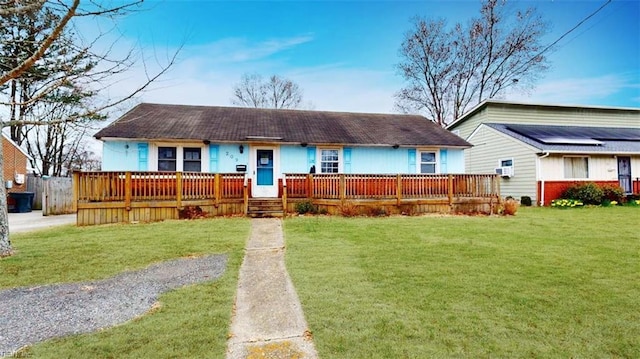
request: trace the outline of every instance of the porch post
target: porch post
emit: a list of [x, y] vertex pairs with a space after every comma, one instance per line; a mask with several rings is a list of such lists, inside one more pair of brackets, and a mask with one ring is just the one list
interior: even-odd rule
[[307, 174], [307, 198], [311, 200], [313, 198], [314, 188], [313, 174]]
[[221, 196], [221, 185], [220, 174], [215, 172], [214, 177], [214, 193], [215, 207], [218, 208]]
[[403, 191], [402, 184], [402, 175], [398, 173], [396, 179], [397, 183], [396, 184], [397, 205], [399, 206], [401, 204], [402, 196], [402, 189]]
[[453, 176], [454, 175], [450, 174], [448, 176], [448, 197], [449, 205], [452, 206], [453, 204]]
[[287, 187], [286, 174], [283, 174], [282, 179], [283, 188], [282, 197], [283, 211], [283, 215], [285, 215], [286, 217], [287, 211]]
[[132, 178], [131, 173], [132, 172], [128, 171], [125, 174], [125, 209], [128, 211], [132, 210], [131, 209], [131, 205], [132, 185]]
[[79, 190], [80, 172], [73, 172], [73, 185], [72, 189], [73, 193], [73, 198], [72, 209], [74, 213], [77, 213], [78, 209], [79, 194]]
[[182, 177], [182, 172], [176, 172], [176, 203], [177, 209], [181, 209], [182, 205], [181, 203], [182, 201], [182, 192], [183, 188]]

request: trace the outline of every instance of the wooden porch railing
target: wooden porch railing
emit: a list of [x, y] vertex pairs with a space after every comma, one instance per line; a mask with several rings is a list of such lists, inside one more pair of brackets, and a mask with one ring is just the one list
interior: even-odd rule
[[[143, 172], [122, 171], [118, 172], [80, 172], [74, 174], [74, 203], [77, 209], [79, 225], [157, 220], [179, 218], [181, 210], [190, 206], [197, 206], [211, 215], [229, 215], [246, 214], [248, 210], [248, 200], [251, 195], [251, 180], [243, 173], [144, 172]], [[362, 174], [284, 174], [281, 183], [280, 194], [285, 212], [294, 210], [295, 204], [304, 199], [311, 199], [315, 204], [336, 208], [342, 201], [349, 200], [363, 206], [394, 206], [398, 208], [402, 205], [433, 206], [419, 209], [424, 212], [435, 210], [444, 211], [448, 208], [453, 211], [460, 206], [477, 203], [491, 207], [499, 202], [499, 178], [495, 175], [441, 175], [403, 174], [394, 175]]]
[[81, 202], [146, 201], [175, 200], [179, 201], [184, 200], [235, 198], [243, 198], [244, 190], [244, 174], [240, 173], [216, 174], [210, 173], [184, 172], [80, 172], [74, 174], [77, 188], [77, 200]]
[[499, 196], [499, 179], [497, 175], [482, 175], [460, 174], [438, 175], [416, 174], [380, 175], [374, 174], [285, 174], [283, 181], [284, 187], [282, 193], [289, 198], [332, 199], [409, 199], [413, 198], [417, 199], [467, 197], [479, 197], [483, 198]]

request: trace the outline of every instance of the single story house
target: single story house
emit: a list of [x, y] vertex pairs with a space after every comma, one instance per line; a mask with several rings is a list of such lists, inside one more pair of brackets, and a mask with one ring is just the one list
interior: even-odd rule
[[496, 172], [502, 175], [501, 194], [519, 199], [523, 196], [529, 196], [535, 204], [549, 205], [551, 200], [559, 198], [566, 187], [579, 182], [589, 182], [617, 184], [627, 193], [638, 193], [640, 189], [640, 108], [528, 104], [489, 100], [482, 103], [449, 125], [448, 129], [470, 142], [473, 146], [465, 151], [465, 168], [467, 172], [476, 173]]
[[[12, 212], [18, 210], [16, 196], [25, 196], [22, 192], [27, 192], [27, 176], [30, 169], [29, 162], [31, 158], [28, 153], [10, 138], [11, 137], [3, 132], [2, 135], [3, 157], [3, 176], [2, 180], [7, 193], [7, 209]], [[26, 211], [32, 205], [25, 206], [20, 209]]]
[[468, 142], [421, 116], [415, 115], [357, 113], [272, 109], [174, 105], [141, 103], [95, 135], [103, 144], [103, 171], [191, 171], [217, 173], [246, 172], [251, 181], [252, 197], [278, 197], [278, 182], [284, 173], [405, 174], [432, 173], [436, 174], [464, 173], [464, 150], [471, 146]]
[[2, 133], [3, 157], [3, 183], [8, 193], [24, 192], [27, 191], [26, 186], [26, 180], [28, 172], [30, 168], [29, 163], [30, 158], [29, 154], [12, 140], [8, 134]]

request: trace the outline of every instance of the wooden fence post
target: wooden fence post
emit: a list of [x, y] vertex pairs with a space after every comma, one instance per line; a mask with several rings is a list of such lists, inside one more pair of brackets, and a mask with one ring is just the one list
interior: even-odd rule
[[132, 186], [132, 177], [131, 172], [127, 171], [125, 174], [125, 209], [130, 212], [131, 208]]
[[402, 178], [401, 174], [397, 174], [396, 178], [397, 184], [396, 182], [397, 200], [397, 204], [398, 206], [401, 204], [402, 198], [402, 193], [403, 189], [402, 184]]
[[307, 197], [310, 201], [313, 198], [314, 188], [313, 174], [308, 174], [307, 177]]
[[340, 174], [339, 177], [339, 197], [341, 201], [345, 199], [346, 195], [346, 189], [345, 176], [344, 174]]
[[[221, 174], [218, 173], [214, 174], [214, 191], [215, 207], [218, 208], [221, 198], [221, 180], [220, 175]], [[244, 182], [243, 184], [243, 189], [244, 187]]]
[[452, 206], [453, 204], [453, 175], [449, 174], [448, 177], [448, 195], [449, 205]]
[[287, 212], [287, 189], [286, 174], [283, 174], [282, 179], [283, 188], [282, 197], [283, 211], [283, 215], [286, 216]]
[[176, 206], [179, 211], [182, 207], [182, 200], [183, 184], [182, 180], [183, 180], [182, 172], [176, 172]]
[[248, 188], [248, 181], [249, 181], [246, 173], [245, 172], [243, 183], [243, 198], [244, 202], [243, 209], [244, 215], [247, 216], [248, 214], [248, 201], [249, 197]]
[[78, 208], [79, 194], [79, 189], [80, 173], [78, 172], [74, 172], [73, 175], [73, 182], [72, 186], [73, 200], [72, 208], [74, 213], [77, 213]]

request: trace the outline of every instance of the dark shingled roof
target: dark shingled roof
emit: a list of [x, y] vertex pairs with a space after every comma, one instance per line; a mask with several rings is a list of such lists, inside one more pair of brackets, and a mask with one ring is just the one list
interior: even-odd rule
[[212, 142], [244, 142], [259, 141], [256, 137], [266, 138], [262, 142], [325, 144], [423, 146], [460, 147], [472, 147], [468, 142], [419, 115], [378, 114], [290, 110], [155, 104], [144, 103], [137, 106], [95, 135], [98, 139], [105, 138], [164, 140], [176, 139], [185, 140], [208, 140]]

